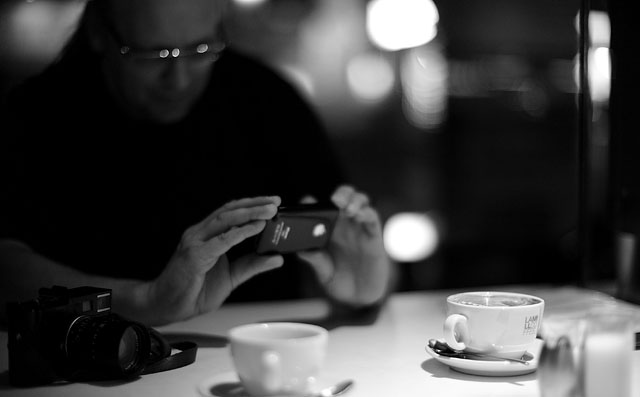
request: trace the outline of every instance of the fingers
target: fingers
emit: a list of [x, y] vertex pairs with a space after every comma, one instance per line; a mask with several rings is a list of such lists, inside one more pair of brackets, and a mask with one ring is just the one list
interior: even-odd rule
[[331, 198], [335, 205], [342, 210], [344, 210], [346, 215], [350, 217], [354, 216], [364, 208], [369, 206], [370, 201], [368, 196], [361, 192], [356, 191], [352, 186], [346, 185], [342, 185], [336, 189]]
[[264, 228], [267, 220], [274, 216], [280, 203], [280, 197], [256, 197], [229, 202], [218, 209], [201, 222], [187, 229], [183, 235], [180, 243], [168, 265], [154, 282], [154, 291], [160, 291], [163, 298], [170, 297], [164, 305], [170, 307], [173, 319], [180, 319], [218, 307], [235, 287], [254, 275], [282, 265], [282, 258], [275, 257], [259, 258], [253, 256], [254, 260], [240, 261], [238, 266], [230, 265], [226, 254], [231, 248], [244, 240], [261, 232]]
[[368, 234], [373, 236], [381, 233], [380, 219], [377, 211], [371, 206], [369, 197], [365, 194], [355, 190], [352, 186], [346, 185], [342, 185], [336, 189], [332, 196], [332, 202], [341, 209], [343, 214], [349, 219], [361, 225]]
[[353, 219], [364, 227], [365, 231], [371, 236], [381, 234], [381, 225], [379, 215], [377, 211], [371, 207], [367, 207], [362, 209], [355, 215]]
[[249, 279], [261, 273], [281, 267], [284, 262], [282, 255], [265, 256], [251, 255], [247, 255], [235, 261], [230, 269], [231, 286], [232, 290]]
[[219, 262], [211, 271], [207, 273], [201, 288], [197, 290], [197, 300], [193, 312], [194, 314], [206, 312], [218, 308], [225, 300], [234, 289], [256, 275], [279, 267], [283, 265], [283, 259], [281, 255], [267, 256], [247, 255], [242, 257], [230, 264], [226, 256], [222, 256]]
[[232, 201], [227, 203], [215, 211], [196, 226], [196, 233], [198, 238], [202, 241], [206, 241], [223, 233], [231, 228], [236, 227], [255, 220], [264, 220], [271, 219], [276, 213], [281, 200], [277, 195], [270, 197], [263, 197], [249, 198]]
[[225, 231], [215, 235], [204, 242], [203, 247], [210, 256], [221, 256], [234, 246], [248, 238], [258, 234], [264, 229], [266, 222], [263, 220], [258, 220], [256, 221], [252, 221], [239, 226], [233, 226]]
[[321, 284], [327, 284], [333, 278], [335, 271], [335, 267], [332, 260], [328, 259], [326, 251], [306, 251], [298, 252], [297, 256], [309, 264], [315, 273], [317, 278]]
[[281, 203], [281, 198], [278, 196], [259, 196], [261, 197], [244, 198], [228, 202], [218, 209], [219, 210], [214, 211], [214, 215], [218, 212], [246, 207], [259, 205], [274, 204], [278, 207]]

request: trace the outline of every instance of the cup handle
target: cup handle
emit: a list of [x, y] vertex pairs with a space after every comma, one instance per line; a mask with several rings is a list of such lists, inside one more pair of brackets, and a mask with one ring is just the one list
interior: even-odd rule
[[465, 350], [468, 342], [468, 335], [467, 318], [460, 314], [451, 314], [446, 318], [443, 328], [445, 342], [454, 350]]
[[281, 388], [281, 362], [280, 357], [275, 351], [266, 351], [262, 353], [261, 361], [263, 368], [263, 373], [262, 384], [264, 389], [274, 393]]

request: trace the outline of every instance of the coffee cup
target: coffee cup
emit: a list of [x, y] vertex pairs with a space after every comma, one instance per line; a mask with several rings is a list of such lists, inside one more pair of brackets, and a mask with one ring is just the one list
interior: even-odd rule
[[324, 328], [312, 324], [289, 322], [270, 322], [240, 325], [229, 330], [230, 351], [236, 371], [241, 382], [247, 393], [254, 396], [287, 395], [305, 395], [312, 391], [324, 362], [328, 343], [328, 331]]
[[451, 295], [447, 299], [447, 317], [443, 325], [444, 339], [451, 349], [491, 355], [506, 358], [521, 358], [535, 340], [541, 323], [544, 309], [544, 300], [535, 296], [511, 292], [489, 291], [479, 291], [475, 292], [467, 292]]

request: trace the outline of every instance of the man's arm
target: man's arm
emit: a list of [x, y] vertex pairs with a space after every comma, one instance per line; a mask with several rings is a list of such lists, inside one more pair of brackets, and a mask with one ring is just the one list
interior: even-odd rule
[[0, 279], [0, 323], [6, 323], [6, 304], [11, 301], [24, 301], [33, 299], [37, 297], [39, 288], [57, 285], [71, 288], [85, 285], [112, 289], [112, 310], [117, 313], [145, 323], [151, 323], [155, 322], [152, 316], [155, 311], [146, 309], [147, 283], [138, 280], [120, 279], [87, 274], [53, 261], [35, 252], [25, 244], [16, 240], [0, 240], [0, 267], [2, 275]]
[[237, 258], [231, 265], [226, 255], [229, 249], [248, 238], [259, 234], [264, 228], [266, 221], [274, 216], [282, 200], [278, 197], [255, 197], [231, 201], [216, 210], [200, 222], [190, 227], [184, 232], [176, 250], [160, 275], [155, 279], [147, 281], [111, 278], [83, 273], [53, 261], [35, 252], [25, 244], [16, 240], [0, 239], [0, 319], [6, 321], [6, 302], [11, 301], [21, 301], [36, 298], [39, 288], [58, 285], [70, 288], [84, 285], [112, 289], [112, 308], [114, 312], [149, 325], [158, 325], [183, 320], [218, 308], [236, 287], [255, 275], [282, 266], [283, 260], [281, 255], [260, 256], [253, 254]]

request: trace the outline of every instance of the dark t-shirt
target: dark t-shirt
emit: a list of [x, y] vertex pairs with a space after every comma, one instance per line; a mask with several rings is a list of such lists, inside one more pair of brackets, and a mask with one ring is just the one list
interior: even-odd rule
[[[342, 180], [329, 141], [316, 116], [294, 89], [271, 70], [247, 57], [228, 50], [216, 64], [207, 92], [189, 117], [178, 124], [167, 126], [142, 123], [125, 116], [113, 103], [99, 77], [96, 59], [86, 55], [81, 62], [62, 61], [17, 89], [4, 109], [1, 144], [3, 189], [0, 193], [0, 236], [20, 239], [46, 257], [84, 271], [112, 276], [150, 279], [162, 271], [187, 227], [198, 222], [224, 203], [235, 198], [274, 194], [281, 195], [285, 203], [294, 203], [307, 193], [326, 200]], [[261, 275], [235, 292], [232, 300], [300, 297], [301, 266], [288, 257], [283, 268]]]

